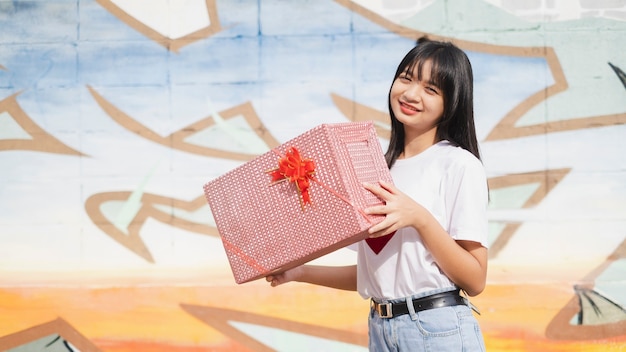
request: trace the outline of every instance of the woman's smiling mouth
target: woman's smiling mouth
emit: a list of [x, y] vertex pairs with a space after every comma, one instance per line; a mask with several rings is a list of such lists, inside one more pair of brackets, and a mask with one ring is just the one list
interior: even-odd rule
[[401, 101], [399, 101], [400, 108], [404, 114], [407, 114], [410, 115], [420, 111], [418, 109], [408, 104]]

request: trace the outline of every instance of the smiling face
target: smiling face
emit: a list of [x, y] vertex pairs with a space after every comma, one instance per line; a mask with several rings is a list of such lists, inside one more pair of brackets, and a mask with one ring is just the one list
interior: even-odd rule
[[391, 108], [397, 120], [404, 126], [404, 130], [407, 138], [407, 142], [412, 139], [418, 137], [423, 140], [434, 142], [437, 130], [437, 125], [444, 112], [444, 100], [442, 90], [431, 80], [431, 61], [429, 60], [420, 65], [411, 65], [395, 79], [390, 90], [389, 98]]

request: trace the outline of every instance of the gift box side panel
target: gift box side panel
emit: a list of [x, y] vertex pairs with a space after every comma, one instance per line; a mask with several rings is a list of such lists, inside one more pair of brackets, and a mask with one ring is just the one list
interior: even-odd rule
[[267, 180], [250, 176], [251, 170], [264, 167], [264, 160], [269, 156], [260, 156], [247, 163], [208, 183], [204, 187], [205, 196], [211, 210], [228, 258], [230, 266], [237, 281], [255, 274], [260, 270], [267, 270], [257, 260], [245, 253], [253, 253], [266, 250], [271, 250], [272, 246], [271, 238], [259, 242], [255, 233], [269, 233], [271, 226], [271, 219], [265, 219], [262, 213], [256, 210], [258, 204], [263, 204], [264, 200], [268, 195]]
[[245, 228], [248, 222], [255, 220], [255, 216], [254, 207], [266, 197], [268, 192], [266, 188], [267, 184], [266, 180], [261, 179], [257, 176], [253, 176], [252, 173], [268, 164], [266, 155], [262, 155], [243, 165], [234, 169], [227, 173], [207, 183], [204, 187], [205, 196], [213, 214], [218, 230], [227, 228], [233, 231]]

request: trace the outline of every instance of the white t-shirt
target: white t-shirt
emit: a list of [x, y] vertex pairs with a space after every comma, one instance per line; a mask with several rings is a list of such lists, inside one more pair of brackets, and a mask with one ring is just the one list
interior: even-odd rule
[[[431, 212], [431, 213], [454, 240], [466, 240], [478, 242], [486, 248], [488, 232], [486, 212], [488, 199], [487, 181], [483, 165], [473, 154], [446, 141], [441, 141], [419, 154], [407, 159], [398, 159], [390, 170], [395, 186]], [[429, 252], [425, 248], [417, 231], [412, 226], [398, 230], [378, 255], [372, 250], [365, 241], [359, 241], [358, 246], [357, 277], [357, 289], [362, 298], [394, 299], [412, 296], [424, 292], [447, 287], [456, 286], [440, 270]]]

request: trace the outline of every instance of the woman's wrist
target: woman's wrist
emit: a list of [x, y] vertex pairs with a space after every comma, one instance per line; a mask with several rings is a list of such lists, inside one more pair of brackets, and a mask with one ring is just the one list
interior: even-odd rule
[[419, 233], [426, 231], [432, 222], [436, 221], [429, 211], [424, 208], [420, 205], [416, 203], [416, 209], [414, 213], [412, 225], [417, 231]]

